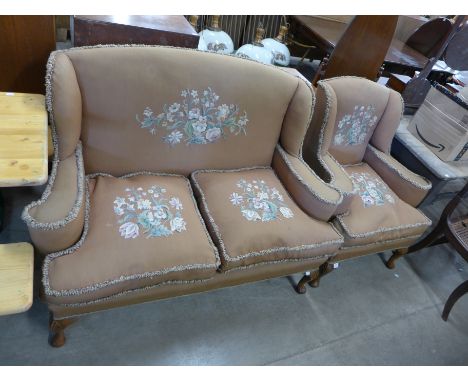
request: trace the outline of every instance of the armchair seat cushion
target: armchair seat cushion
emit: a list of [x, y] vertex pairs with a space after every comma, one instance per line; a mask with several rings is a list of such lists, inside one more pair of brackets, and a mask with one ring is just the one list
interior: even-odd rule
[[260, 264], [302, 260], [321, 257], [325, 260], [336, 252], [342, 243], [342, 238], [332, 225], [309, 217], [296, 205], [271, 168], [267, 167], [254, 167], [256, 168], [233, 170], [207, 170], [197, 171], [191, 174], [195, 192], [199, 199], [200, 208], [212, 236], [220, 251], [221, 269], [225, 271], [253, 266]]
[[335, 222], [342, 232], [345, 239], [344, 247], [348, 247], [400, 240], [406, 238], [419, 237], [432, 222], [422, 213], [399, 198], [369, 165], [365, 163], [358, 164], [344, 167], [351, 179], [357, 194], [351, 203], [348, 212], [337, 216]]
[[212, 278], [216, 272], [219, 263], [217, 250], [210, 238], [197, 207], [188, 178], [178, 175], [159, 175], [142, 174], [117, 178], [103, 175], [87, 178], [87, 205], [85, 226], [83, 236], [75, 246], [67, 250], [48, 255], [44, 267], [44, 282], [47, 296], [59, 297], [61, 302], [69, 300], [78, 301], [94, 300], [124, 293], [131, 290], [167, 283], [183, 283]]

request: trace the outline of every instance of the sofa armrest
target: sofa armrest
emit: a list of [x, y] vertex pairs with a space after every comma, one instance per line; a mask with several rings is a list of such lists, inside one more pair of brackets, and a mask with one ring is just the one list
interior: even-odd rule
[[372, 167], [385, 182], [398, 196], [402, 200], [415, 207], [422, 201], [431, 188], [431, 182], [425, 178], [414, 173], [405, 167], [390, 155], [383, 152], [368, 144], [364, 158], [364, 161]]
[[335, 212], [337, 208], [342, 201], [342, 197], [341, 193], [327, 184], [319, 177], [315, 173], [303, 160], [287, 153], [280, 145], [277, 145], [273, 159], [272, 166], [282, 183], [295, 201], [306, 213], [315, 218], [325, 221], [329, 220]]
[[39, 253], [46, 254], [67, 248], [74, 244], [80, 237], [84, 226], [85, 194], [85, 180], [81, 144], [79, 142], [73, 154], [59, 161], [57, 154], [54, 160], [48, 183], [41, 198], [25, 207], [22, 214], [22, 218], [27, 224], [32, 241]]

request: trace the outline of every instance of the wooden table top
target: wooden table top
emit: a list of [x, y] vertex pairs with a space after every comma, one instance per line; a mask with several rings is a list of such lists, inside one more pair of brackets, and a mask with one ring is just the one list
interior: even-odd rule
[[[319, 48], [330, 54], [345, 31], [348, 24], [322, 18], [311, 16], [293, 16], [304, 28], [310, 32], [310, 36], [317, 44]], [[395, 64], [402, 65], [418, 69], [422, 69], [428, 61], [427, 58], [398, 39], [394, 38], [385, 57], [385, 62]]]
[[45, 108], [45, 96], [36, 94], [14, 93], [0, 92], [0, 187], [27, 186], [44, 184], [47, 180], [48, 170], [48, 133], [47, 116]]
[[29, 243], [16, 243], [12, 244], [0, 244], [0, 316], [3, 315], [19, 313], [26, 311], [31, 307], [33, 300], [33, 246]]

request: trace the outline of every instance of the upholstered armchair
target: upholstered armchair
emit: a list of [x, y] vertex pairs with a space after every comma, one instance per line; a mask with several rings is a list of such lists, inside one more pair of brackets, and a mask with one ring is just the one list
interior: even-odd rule
[[[343, 198], [332, 221], [344, 238], [344, 243], [341, 249], [330, 261], [335, 262], [358, 256], [407, 247], [416, 241], [431, 223], [425, 215], [415, 208], [424, 198], [432, 186], [429, 181], [407, 169], [390, 155], [390, 146], [401, 117], [403, 106], [401, 96], [394, 91], [366, 79], [354, 77], [339, 77], [318, 82], [316, 93], [316, 105], [311, 124], [304, 141], [303, 158], [329, 185], [339, 190]], [[309, 280], [314, 286], [318, 283], [317, 279]]]
[[176, 296], [317, 269], [337, 253], [343, 242], [342, 234], [329, 221], [347, 195], [321, 179], [301, 158], [302, 143], [313, 114], [315, 95], [307, 83], [277, 68], [226, 55], [165, 47], [108, 47], [76, 48], [52, 53], [47, 72], [47, 104], [52, 125], [55, 156], [49, 183], [42, 198], [23, 209], [23, 218], [28, 225], [36, 251], [44, 256], [42, 282], [44, 298], [52, 315], [50, 326], [52, 346], [62, 346], [65, 340], [64, 329], [74, 316], [129, 304]]

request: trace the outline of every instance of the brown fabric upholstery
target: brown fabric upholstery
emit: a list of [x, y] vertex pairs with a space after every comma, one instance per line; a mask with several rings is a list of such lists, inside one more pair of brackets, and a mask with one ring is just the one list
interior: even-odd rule
[[189, 281], [209, 278], [215, 274], [219, 262], [217, 252], [207, 232], [196, 206], [188, 179], [181, 176], [157, 175], [138, 175], [126, 178], [99, 176], [90, 181], [90, 208], [86, 233], [80, 246], [70, 251], [48, 255], [44, 268], [44, 278], [46, 295], [61, 297], [73, 295], [83, 295], [82, 299], [90, 300], [108, 296], [127, 290], [174, 280]]
[[[310, 122], [315, 100], [313, 91], [307, 83], [277, 68], [230, 56], [168, 47], [109, 47], [73, 49], [53, 53], [49, 60], [46, 82], [48, 106], [52, 119], [56, 157], [53, 164], [59, 169], [51, 178], [40, 208], [31, 208], [34, 217], [25, 219], [30, 227], [35, 228], [34, 218], [46, 223], [48, 230], [31, 230], [32, 242], [45, 252], [52, 252], [44, 259], [43, 282], [46, 299], [54, 308], [84, 312], [109, 306], [159, 298], [315, 269], [338, 251], [343, 239], [331, 224], [313, 219], [307, 214], [326, 220], [332, 215], [345, 194], [326, 184], [301, 160], [302, 141]], [[242, 211], [237, 203], [242, 190], [237, 186], [240, 175], [248, 182], [259, 179], [272, 187], [251, 198], [251, 211]], [[186, 176], [195, 170], [202, 170], [194, 174], [204, 219], [198, 209]], [[74, 162], [70, 159], [75, 149], [78, 154]], [[140, 173], [118, 178], [113, 177], [134, 172]], [[345, 179], [337, 181], [346, 190]], [[285, 185], [275, 175], [272, 164]], [[255, 170], [235, 170], [254, 166]], [[206, 229], [205, 221], [215, 242]]]
[[271, 168], [255, 168], [229, 171], [197, 171], [191, 175], [203, 215], [214, 240], [220, 250], [222, 269], [227, 270], [272, 261], [286, 261], [324, 256], [336, 253], [343, 239], [329, 224], [311, 219], [296, 205], [273, 172]]
[[[83, 105], [81, 136], [87, 174], [102, 171], [116, 176], [143, 169], [188, 175], [194, 170], [208, 168], [228, 169], [259, 165], [270, 165], [274, 149], [279, 139], [284, 117], [301, 80], [277, 68], [230, 56], [168, 47], [104, 47], [89, 49], [69, 50], [56, 56], [66, 55], [72, 63], [82, 95]], [[190, 144], [186, 139], [195, 128], [193, 124], [204, 111], [209, 120], [198, 123], [197, 128], [206, 129], [206, 122], [218, 121], [226, 126], [218, 140], [220, 129], [209, 137], [215, 141], [202, 144]], [[302, 84], [297, 97], [301, 98], [298, 103], [311, 103], [311, 93], [304, 93]], [[180, 136], [180, 142], [172, 145], [163, 139], [172, 134]], [[246, 114], [245, 133], [233, 127]], [[301, 116], [288, 118], [298, 122], [309, 118], [310, 107]], [[205, 91], [217, 94], [207, 98], [207, 106], [203, 101]], [[164, 119], [152, 125], [148, 121], [161, 115]], [[221, 109], [230, 111], [223, 118], [217, 119]], [[306, 120], [303, 126], [291, 125], [290, 129], [306, 129]], [[128, 150], [129, 145], [140, 149]], [[188, 109], [183, 111], [185, 99]], [[205, 130], [202, 135], [203, 139], [208, 136]], [[287, 113], [291, 116], [297, 108]], [[192, 92], [196, 92], [197, 96], [192, 98]], [[183, 91], [189, 92], [184, 98]]]
[[60, 144], [58, 147], [58, 155], [60, 159], [66, 158], [72, 154], [78, 142], [81, 133], [82, 113], [82, 98], [75, 71], [71, 62], [67, 55], [63, 54], [57, 54], [53, 75], [50, 80], [53, 93], [49, 93], [49, 112], [51, 112], [52, 121]]
[[59, 297], [49, 296], [45, 297], [50, 311], [54, 313], [54, 318], [59, 319], [71, 316], [77, 315], [139, 303], [185, 295], [262, 280], [289, 275], [300, 272], [309, 271], [313, 271], [326, 261], [326, 258], [316, 258], [314, 259], [299, 259], [298, 261], [286, 262], [281, 262], [256, 266], [222, 273], [217, 272], [213, 277], [203, 281], [185, 282], [179, 283], [175, 282], [156, 285], [125, 292], [119, 294], [108, 298], [104, 298], [97, 300], [90, 300], [85, 295]]
[[416, 206], [420, 204], [431, 188], [431, 182], [425, 178], [414, 173], [409, 170], [388, 154], [385, 153], [369, 145], [366, 151], [364, 159], [379, 175], [398, 196], [407, 203], [412, 206]]
[[432, 222], [420, 212], [403, 201], [393, 192], [369, 165], [363, 164], [345, 167], [358, 191], [357, 197], [352, 202], [348, 213], [337, 216], [336, 223], [345, 238], [344, 247], [376, 243], [410, 237], [420, 236]]
[[340, 192], [329, 186], [313, 172], [307, 164], [300, 159], [287, 153], [278, 145], [274, 155], [272, 165], [277, 175], [294, 200], [308, 215], [320, 220], [327, 221], [334, 213], [342, 200]]
[[81, 149], [79, 145], [72, 155], [56, 163], [56, 168], [53, 172], [53, 177], [41, 200], [33, 203], [26, 207], [23, 216], [27, 223], [29, 232], [38, 253], [45, 254], [65, 249], [75, 243], [81, 235], [84, 223], [84, 176]]
[[429, 182], [406, 169], [389, 155], [391, 143], [401, 117], [402, 109], [401, 96], [394, 91], [366, 79], [354, 77], [339, 77], [318, 82], [316, 94], [316, 108], [310, 127], [304, 140], [303, 153], [304, 160], [328, 183], [343, 195], [343, 200], [336, 210], [334, 223], [345, 238], [345, 243], [335, 258], [340, 260], [391, 248], [402, 243], [411, 243], [417, 240], [431, 223], [424, 215], [412, 207], [419, 203], [431, 187]]

